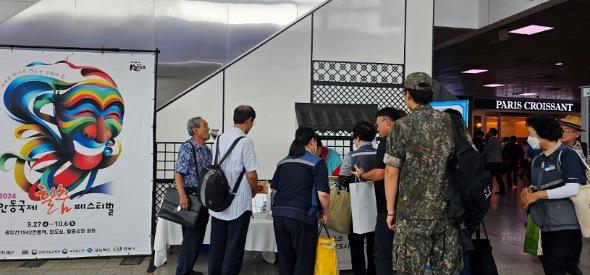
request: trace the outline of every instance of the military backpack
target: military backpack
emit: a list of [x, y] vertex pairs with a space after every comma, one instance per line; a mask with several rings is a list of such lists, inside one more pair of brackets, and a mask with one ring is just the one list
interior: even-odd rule
[[448, 193], [449, 206], [448, 207], [448, 216], [456, 224], [464, 223], [470, 233], [474, 232], [476, 228], [482, 221], [489, 208], [489, 202], [491, 197], [492, 177], [485, 167], [485, 160], [484, 156], [474, 148], [466, 138], [463, 123], [460, 117], [451, 115], [451, 117], [455, 147], [448, 165], [449, 184]]

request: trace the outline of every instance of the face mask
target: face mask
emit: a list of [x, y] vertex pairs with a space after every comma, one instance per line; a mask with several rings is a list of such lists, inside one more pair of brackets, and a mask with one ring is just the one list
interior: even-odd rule
[[529, 136], [527, 140], [527, 142], [531, 147], [531, 148], [536, 150], [540, 149], [540, 140], [538, 138]]

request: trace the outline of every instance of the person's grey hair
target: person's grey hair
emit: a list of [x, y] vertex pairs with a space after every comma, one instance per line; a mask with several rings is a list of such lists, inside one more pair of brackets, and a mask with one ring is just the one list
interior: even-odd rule
[[199, 128], [201, 127], [200, 122], [201, 118], [199, 115], [198, 117], [194, 117], [189, 119], [187, 123], [187, 131], [189, 136], [192, 136], [193, 134], [193, 129], [195, 128]]

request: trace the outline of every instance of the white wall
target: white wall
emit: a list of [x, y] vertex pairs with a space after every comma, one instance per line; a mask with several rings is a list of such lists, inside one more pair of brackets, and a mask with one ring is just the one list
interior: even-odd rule
[[41, 0], [0, 0], [0, 23], [5, 21], [24, 10], [40, 1]]
[[481, 28], [488, 25], [489, 23], [489, 0], [479, 0], [478, 3], [479, 7], [478, 8], [478, 16], [477, 14], [478, 22], [478, 28]]
[[225, 103], [225, 131], [233, 125], [232, 119], [234, 107], [244, 104], [250, 105], [255, 109], [257, 116], [255, 125], [249, 135], [253, 139], [260, 166], [258, 173], [260, 179], [267, 179], [271, 178], [278, 162], [286, 156], [297, 126], [295, 114], [294, 102], [310, 102], [311, 18], [306, 18], [226, 70]]
[[529, 9], [550, 0], [487, 0], [490, 1], [489, 8], [490, 8], [489, 15], [489, 24], [496, 22], [521, 12]]
[[407, 0], [406, 41], [406, 71], [406, 75], [419, 71], [431, 74], [432, 72], [432, 52], [433, 14], [434, 5], [433, 0]]
[[156, 141], [175, 142], [186, 141], [189, 137], [186, 128], [186, 124], [189, 118], [197, 116], [201, 116], [209, 123], [209, 127], [213, 129], [221, 129], [222, 125], [223, 81], [223, 75], [220, 73], [205, 82], [193, 91], [183, 96], [181, 100], [177, 100], [158, 112], [156, 119], [157, 123], [156, 134]]
[[325, 1], [326, 0], [299, 0], [298, 2], [297, 15], [298, 18], [303, 16], [308, 12], [316, 7]]
[[478, 29], [499, 21], [541, 4], [550, 0], [435, 0], [435, 26], [441, 27], [464, 28]]
[[[211, 128], [220, 128], [223, 102], [225, 118], [224, 122], [225, 130], [232, 126], [233, 109], [237, 106], [243, 104], [252, 105], [257, 114], [256, 123], [249, 136], [253, 139], [260, 164], [259, 177], [265, 179], [271, 178], [277, 163], [286, 155], [297, 126], [294, 106], [295, 102], [310, 102], [311, 97], [312, 23], [311, 17], [307, 17], [225, 70], [225, 81], [219, 74], [157, 113], [157, 141], [183, 141], [187, 138], [184, 127], [187, 119], [192, 116], [202, 115], [209, 121]], [[403, 64], [405, 57], [406, 73], [417, 71], [431, 72], [432, 62], [432, 29], [434, 0], [335, 0], [314, 14], [313, 59], [320, 60], [389, 63]], [[222, 98], [224, 82], [226, 97]], [[404, 5], [407, 1], [407, 16]], [[407, 27], [403, 28], [407, 18]]]
[[403, 64], [404, 56], [404, 4], [404, 0], [337, 0], [328, 4], [314, 15], [314, 60], [365, 62], [374, 62]]
[[550, 1], [551, 0], [479, 0], [479, 12], [478, 19], [480, 28], [507, 18], [516, 14], [534, 7], [543, 3]]
[[479, 9], [480, 5], [478, 0], [435, 0], [435, 26], [440, 27], [462, 28], [477, 29], [479, 25], [478, 19], [479, 17]]

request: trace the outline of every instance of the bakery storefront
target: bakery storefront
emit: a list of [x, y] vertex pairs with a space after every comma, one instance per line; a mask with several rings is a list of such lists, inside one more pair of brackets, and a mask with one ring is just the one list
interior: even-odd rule
[[552, 115], [562, 118], [568, 115], [580, 115], [581, 103], [577, 101], [556, 101], [537, 99], [533, 100], [523, 99], [498, 99], [479, 99], [477, 98], [472, 100], [473, 104], [472, 121], [474, 130], [480, 130], [486, 133], [492, 128], [498, 129], [500, 138], [507, 137], [516, 136], [518, 140], [526, 140], [528, 133], [526, 125], [526, 118], [531, 115], [543, 113]]

